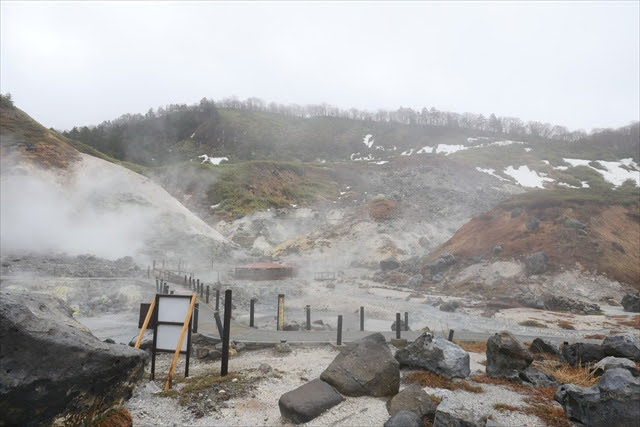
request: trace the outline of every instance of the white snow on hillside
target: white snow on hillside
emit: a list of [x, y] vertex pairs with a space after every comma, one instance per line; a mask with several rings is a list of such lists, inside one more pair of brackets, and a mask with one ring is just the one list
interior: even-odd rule
[[368, 134], [364, 137], [363, 142], [367, 147], [367, 148], [371, 148], [372, 147], [374, 142], [373, 135], [369, 134]]
[[414, 149], [412, 148], [409, 150], [404, 151], [400, 154], [403, 156], [411, 156], [413, 153]]
[[524, 150], [527, 152], [529, 152], [533, 149], [529, 147], [525, 147]]
[[476, 167], [476, 170], [480, 172], [488, 174], [495, 177], [502, 181], [510, 181], [505, 178], [496, 174], [494, 169], [490, 168], [485, 169], [478, 167]]
[[374, 160], [372, 154], [368, 154], [367, 156], [363, 157], [356, 157], [361, 155], [359, 154], [361, 153], [352, 153], [350, 157], [351, 160], [354, 161], [370, 161]]
[[448, 155], [454, 153], [458, 151], [465, 150], [469, 148], [463, 145], [438, 144], [436, 148], [436, 153], [445, 153], [445, 155]]
[[[606, 170], [599, 169], [590, 165], [592, 161], [580, 159], [564, 158], [564, 161], [574, 167], [579, 166], [586, 166], [596, 171], [608, 182], [615, 186], [619, 186], [627, 180], [631, 180], [635, 182], [636, 186], [640, 186], [640, 173], [638, 165], [632, 158], [623, 159], [619, 161], [609, 161], [597, 160], [596, 162], [603, 166]], [[559, 166], [554, 169], [562, 170], [566, 170], [566, 167]]]
[[425, 146], [421, 148], [415, 153], [418, 154], [429, 153], [433, 153], [434, 148], [430, 146]]
[[202, 160], [202, 164], [206, 163], [210, 163], [214, 165], [219, 165], [221, 162], [230, 160], [226, 157], [211, 157], [205, 154], [203, 154], [197, 157]]
[[524, 187], [535, 188], [544, 188], [543, 183], [546, 182], [553, 182], [554, 180], [546, 177], [543, 173], [538, 174], [537, 172], [529, 169], [528, 166], [524, 165], [516, 169], [512, 166], [508, 166], [504, 171], [504, 173], [514, 178], [518, 184]]
[[525, 143], [521, 141], [503, 140], [505, 141], [497, 141], [487, 144], [487, 146], [506, 146], [514, 144], [519, 144], [521, 145]]
[[472, 143], [478, 140], [478, 138], [468, 137], [467, 140], [468, 143]]

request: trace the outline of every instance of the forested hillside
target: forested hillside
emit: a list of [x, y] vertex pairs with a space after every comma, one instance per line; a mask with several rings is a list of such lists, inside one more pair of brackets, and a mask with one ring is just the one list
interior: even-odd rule
[[362, 150], [363, 138], [372, 134], [371, 146], [401, 151], [418, 146], [445, 144], [460, 144], [468, 139], [486, 136], [509, 139], [515, 138], [532, 143], [554, 143], [558, 148], [568, 152], [576, 149], [592, 151], [597, 158], [609, 158], [632, 157], [638, 161], [638, 123], [615, 130], [604, 130], [588, 135], [582, 131], [569, 132], [565, 127], [537, 122], [524, 122], [518, 118], [489, 116], [468, 113], [460, 114], [424, 108], [420, 111], [402, 107], [394, 111], [381, 110], [370, 112], [355, 109], [343, 110], [325, 104], [309, 106], [270, 104], [256, 98], [240, 101], [236, 99], [216, 101], [204, 98], [195, 105], [175, 104], [150, 110], [145, 114], [126, 114], [113, 121], [107, 121], [92, 127], [76, 127], [63, 133], [69, 138], [80, 141], [116, 158], [150, 166], [182, 161], [203, 154], [228, 157], [231, 162], [262, 159], [311, 161], [324, 160], [343, 160]]

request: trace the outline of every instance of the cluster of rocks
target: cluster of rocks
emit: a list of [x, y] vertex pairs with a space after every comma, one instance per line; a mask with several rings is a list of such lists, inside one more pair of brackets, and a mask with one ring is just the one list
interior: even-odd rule
[[73, 257], [61, 254], [53, 256], [24, 255], [19, 257], [3, 257], [0, 264], [2, 275], [8, 275], [26, 272], [32, 272], [41, 275], [60, 277], [100, 277], [104, 278], [117, 277], [135, 277], [143, 274], [140, 268], [129, 255], [114, 261], [97, 257], [92, 255], [81, 255]]
[[0, 294], [0, 358], [2, 365], [0, 372], [0, 425], [45, 425], [54, 424], [77, 425], [90, 423], [92, 414], [98, 414], [130, 396], [136, 383], [142, 379], [147, 356], [144, 351], [131, 348], [125, 345], [105, 343], [99, 340], [72, 317], [72, 310], [59, 299], [55, 297], [3, 290]]
[[528, 292], [514, 295], [513, 300], [525, 307], [543, 310], [558, 311], [584, 315], [601, 313], [601, 309], [598, 304], [581, 301], [559, 295], [548, 294], [538, 295]]
[[[452, 378], [466, 378], [470, 372], [468, 353], [455, 344], [429, 333], [424, 333], [414, 342], [399, 350], [393, 355], [383, 335], [376, 333], [348, 345], [335, 358], [320, 377], [282, 395], [279, 401], [280, 413], [286, 418], [296, 423], [308, 422], [344, 400], [344, 396], [356, 397], [361, 396], [388, 397], [387, 407], [390, 417], [384, 426], [422, 426], [424, 417], [438, 420], [438, 408], [433, 399], [418, 385], [410, 385], [400, 392], [400, 368], [405, 366], [428, 370]], [[436, 421], [435, 425], [447, 425]], [[451, 414], [441, 415], [443, 419]]]

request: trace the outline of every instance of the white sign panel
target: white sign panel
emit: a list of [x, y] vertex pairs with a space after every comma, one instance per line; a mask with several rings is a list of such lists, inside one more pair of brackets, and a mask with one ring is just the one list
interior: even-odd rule
[[[182, 330], [182, 325], [169, 325], [161, 324], [157, 326], [156, 350], [160, 350], [175, 351], [178, 345], [178, 341]], [[187, 352], [187, 337], [184, 337], [181, 350], [183, 352]]]
[[169, 297], [158, 296], [158, 301], [159, 305], [158, 310], [158, 316], [157, 320], [160, 322], [175, 322], [184, 323], [191, 301], [191, 296], [186, 296], [183, 298], [173, 296]]

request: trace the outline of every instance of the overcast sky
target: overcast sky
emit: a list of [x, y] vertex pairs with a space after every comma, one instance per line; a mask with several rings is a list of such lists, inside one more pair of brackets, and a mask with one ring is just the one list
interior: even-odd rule
[[445, 2], [351, 2], [247, 3], [207, 2], [181, 3], [17, 2], [1, 1], [1, 92], [12, 94], [17, 105], [45, 125], [59, 129], [91, 124], [171, 103], [195, 103], [203, 97], [218, 99], [235, 95], [241, 99], [256, 96], [270, 102], [307, 104], [324, 102], [344, 108], [379, 109], [435, 107], [440, 110], [513, 116], [564, 125], [572, 129], [622, 126], [639, 119], [640, 87], [639, 2]]

